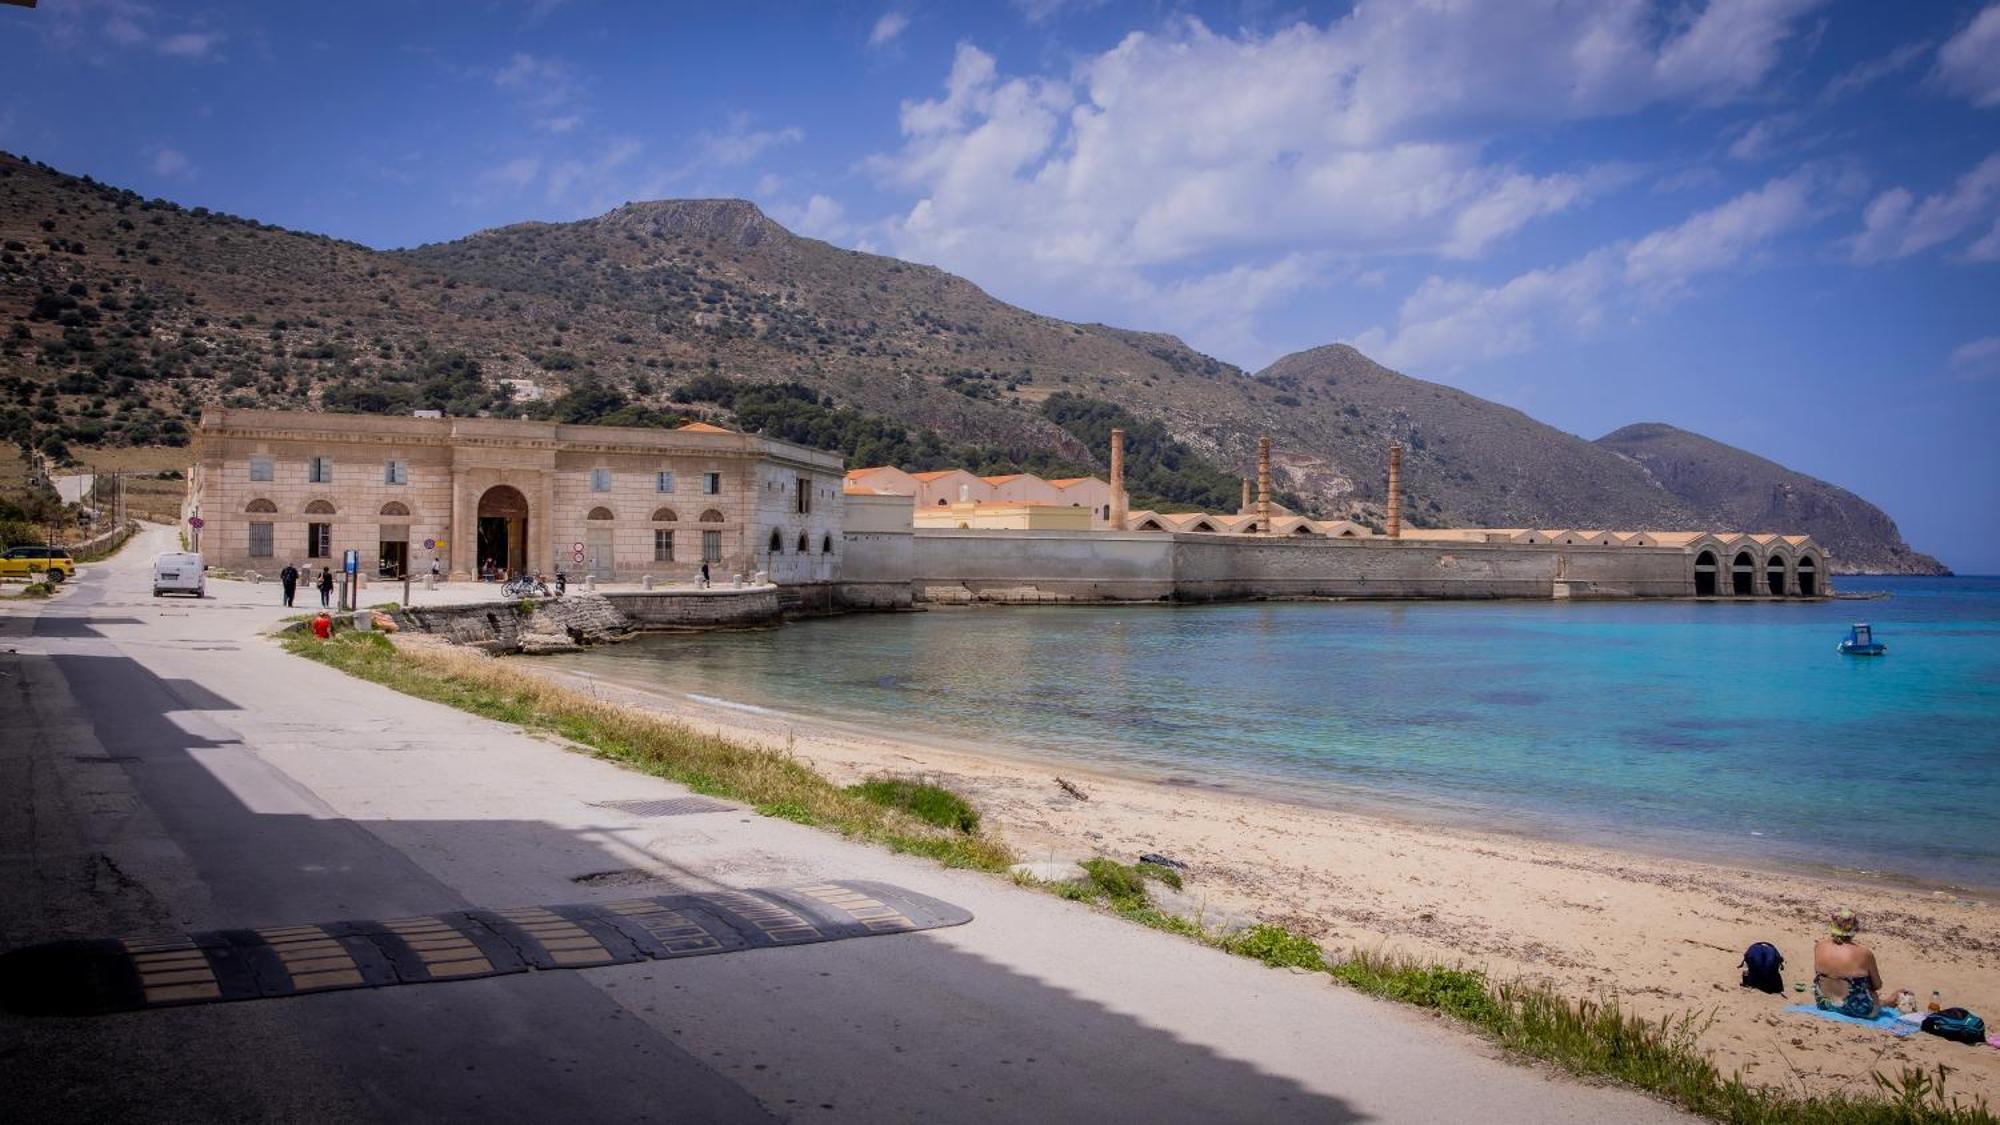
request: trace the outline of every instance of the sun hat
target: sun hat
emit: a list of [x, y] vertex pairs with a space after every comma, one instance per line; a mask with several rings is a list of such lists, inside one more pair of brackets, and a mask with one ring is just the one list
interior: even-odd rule
[[1850, 909], [1842, 908], [1833, 911], [1830, 917], [1830, 933], [1833, 939], [1838, 942], [1850, 941], [1861, 928], [1857, 915]]

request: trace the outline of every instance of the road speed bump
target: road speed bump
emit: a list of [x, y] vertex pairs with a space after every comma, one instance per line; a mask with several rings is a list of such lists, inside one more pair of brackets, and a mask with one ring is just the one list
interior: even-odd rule
[[79, 1015], [464, 979], [524, 972], [607, 966], [956, 926], [972, 920], [969, 911], [886, 883], [831, 881], [789, 887], [679, 894], [596, 903], [460, 911], [385, 920], [349, 921], [190, 933], [158, 940], [94, 940], [47, 943], [0, 954], [0, 1007], [24, 1015]]

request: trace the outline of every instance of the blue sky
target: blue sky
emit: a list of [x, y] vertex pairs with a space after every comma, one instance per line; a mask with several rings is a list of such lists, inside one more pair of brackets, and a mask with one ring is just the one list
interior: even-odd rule
[[386, 248], [438, 241], [504, 222], [582, 218], [636, 198], [746, 196], [802, 234], [944, 266], [1034, 311], [1173, 333], [1251, 370], [1291, 350], [1344, 339], [1406, 373], [1465, 387], [1589, 438], [1636, 420], [1674, 422], [1845, 485], [1890, 510], [1914, 545], [1967, 572], [2000, 572], [2000, 2], [1844, 0], [1516, 0], [1308, 5], [1078, 2], [676, 5], [561, 0], [303, 5], [46, 0], [35, 10], [0, 7], [0, 147], [145, 192]]

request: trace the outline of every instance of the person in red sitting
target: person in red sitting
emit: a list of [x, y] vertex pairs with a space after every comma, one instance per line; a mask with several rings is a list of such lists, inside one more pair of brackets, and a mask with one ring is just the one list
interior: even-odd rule
[[333, 627], [333, 623], [329, 613], [323, 612], [314, 618], [311, 625], [314, 636], [322, 640], [330, 638]]

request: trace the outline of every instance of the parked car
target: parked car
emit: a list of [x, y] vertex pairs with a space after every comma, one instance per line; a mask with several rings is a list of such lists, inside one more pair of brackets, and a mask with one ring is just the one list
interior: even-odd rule
[[75, 564], [66, 549], [35, 546], [18, 546], [7, 550], [0, 557], [0, 576], [45, 580], [58, 584], [74, 574]]
[[167, 552], [156, 557], [153, 566], [153, 596], [160, 597], [167, 593], [191, 594], [198, 598], [205, 597], [205, 564], [202, 554], [186, 552]]

